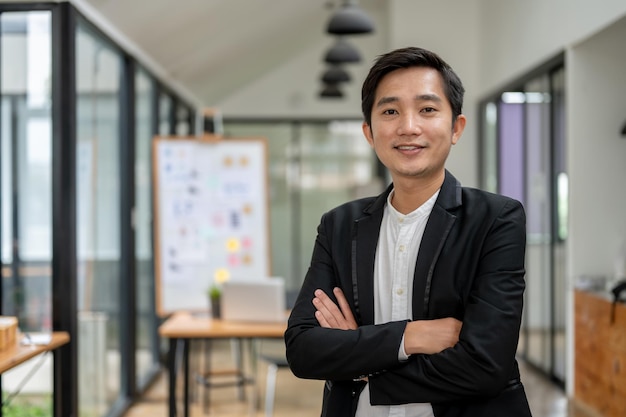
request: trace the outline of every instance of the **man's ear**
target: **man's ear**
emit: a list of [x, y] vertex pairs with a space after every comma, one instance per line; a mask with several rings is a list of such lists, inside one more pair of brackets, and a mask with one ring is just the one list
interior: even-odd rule
[[368, 142], [372, 148], [374, 147], [372, 131], [370, 126], [367, 122], [363, 122], [362, 127], [363, 133]]
[[454, 145], [457, 143], [461, 136], [463, 132], [466, 125], [466, 118], [463, 114], [459, 114], [461, 115], [458, 115], [453, 125], [452, 132], [452, 144]]

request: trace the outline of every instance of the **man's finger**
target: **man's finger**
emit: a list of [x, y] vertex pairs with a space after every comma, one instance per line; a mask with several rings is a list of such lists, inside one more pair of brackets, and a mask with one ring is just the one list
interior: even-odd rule
[[[347, 321], [342, 312], [332, 299], [324, 292], [319, 289], [315, 291], [315, 298], [313, 299], [313, 303], [318, 312], [322, 315], [326, 324], [331, 328], [342, 329], [346, 330], [352, 328], [351, 323]], [[318, 322], [322, 325], [321, 321], [318, 318]]]
[[324, 316], [320, 311], [316, 311], [315, 314], [315, 316], [317, 320], [321, 327], [327, 328], [331, 328], [330, 324], [328, 322]]
[[327, 313], [334, 317], [336, 321], [340, 321], [344, 319], [343, 314], [335, 303], [327, 294], [320, 290], [317, 290], [315, 293], [317, 299], [319, 299], [321, 303], [324, 307]]
[[319, 322], [322, 327], [337, 328], [338, 326], [337, 320], [332, 311], [330, 311], [329, 307], [332, 303], [332, 301], [328, 302], [329, 300], [325, 293], [319, 290], [315, 292], [315, 298], [313, 299], [313, 303], [317, 311], [315, 315]]
[[333, 291], [338, 301], [339, 307], [350, 329], [357, 329], [356, 321], [353, 315], [349, 304], [343, 292], [339, 287], [335, 287]]

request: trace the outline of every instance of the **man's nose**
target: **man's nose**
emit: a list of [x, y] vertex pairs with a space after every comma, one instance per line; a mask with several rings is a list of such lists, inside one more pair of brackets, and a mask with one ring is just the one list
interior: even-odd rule
[[399, 120], [398, 131], [398, 135], [417, 135], [421, 133], [422, 128], [420, 119], [418, 115], [412, 112], [408, 112], [403, 114]]

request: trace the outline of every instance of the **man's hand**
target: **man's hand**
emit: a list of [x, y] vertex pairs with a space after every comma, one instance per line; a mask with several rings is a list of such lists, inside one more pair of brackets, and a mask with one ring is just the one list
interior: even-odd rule
[[[438, 353], [447, 348], [454, 346], [458, 341], [462, 322], [453, 318], [444, 318], [441, 319], [412, 321], [408, 323], [405, 330], [405, 353], [410, 354], [431, 354]], [[319, 289], [315, 291], [314, 305], [317, 310], [315, 316], [321, 327], [348, 330], [356, 330], [358, 326], [347, 301], [341, 289], [336, 287], [332, 290], [337, 300], [337, 304], [323, 291]]]
[[354, 330], [358, 328], [357, 324], [349, 305], [341, 289], [335, 286], [333, 293], [338, 301], [338, 305], [334, 303], [332, 299], [323, 291], [319, 289], [315, 291], [315, 297], [312, 302], [317, 310], [315, 316], [321, 327], [328, 328], [348, 330]]
[[413, 321], [408, 323], [405, 329], [404, 347], [407, 354], [433, 354], [438, 353], [447, 348], [452, 347], [458, 342], [460, 331], [463, 323], [453, 318], [445, 318], [441, 319]]

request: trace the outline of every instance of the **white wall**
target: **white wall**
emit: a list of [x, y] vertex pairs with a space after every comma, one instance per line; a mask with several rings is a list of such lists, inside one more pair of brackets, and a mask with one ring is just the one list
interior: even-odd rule
[[568, 256], [572, 277], [588, 274], [612, 276], [614, 258], [620, 240], [626, 238], [626, 139], [620, 132], [626, 121], [626, 50], [623, 43], [626, 38], [626, 17], [595, 36], [573, 47], [567, 61], [568, 75], [568, 169], [570, 173], [570, 233]]
[[622, 0], [598, 0], [594, 1], [580, 0], [480, 0], [480, 42], [481, 46], [480, 73], [480, 90], [486, 93], [517, 78], [563, 50], [568, 46], [587, 38], [626, 14], [626, 2]]

